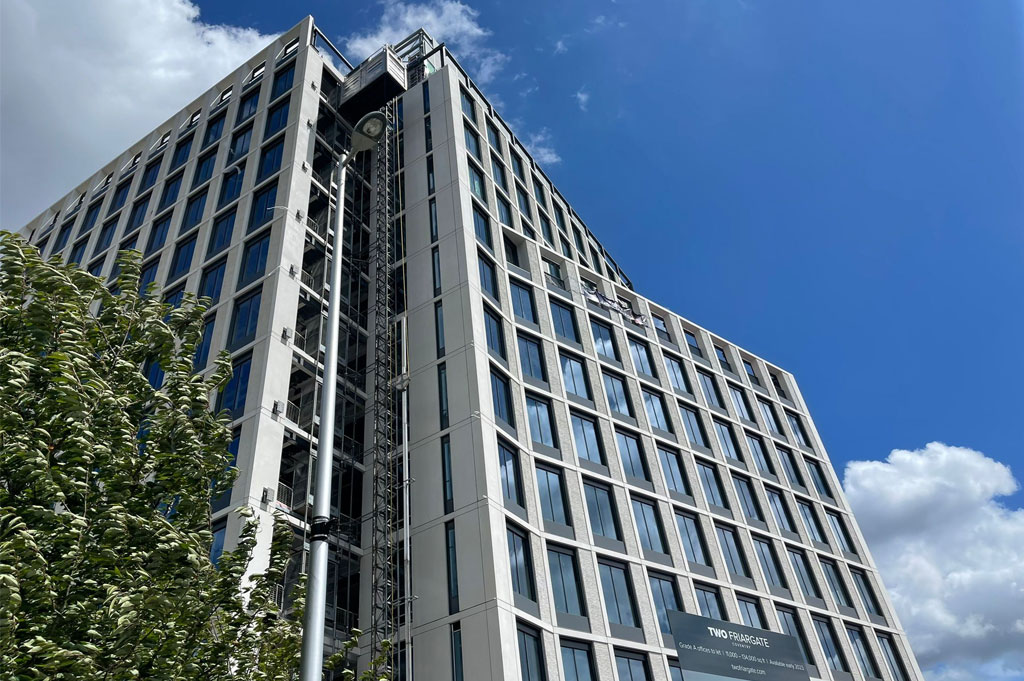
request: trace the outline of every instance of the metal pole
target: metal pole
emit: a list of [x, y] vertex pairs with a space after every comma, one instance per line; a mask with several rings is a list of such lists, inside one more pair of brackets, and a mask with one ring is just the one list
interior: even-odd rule
[[313, 502], [313, 515], [310, 538], [310, 557], [302, 647], [300, 681], [321, 681], [323, 669], [324, 630], [329, 549], [328, 540], [330, 521], [330, 500], [333, 471], [333, 455], [340, 304], [342, 269], [342, 239], [345, 193], [346, 167], [351, 156], [350, 152], [340, 157], [335, 166], [338, 177], [338, 195], [335, 209], [329, 299], [320, 420], [316, 467], [316, 483]]

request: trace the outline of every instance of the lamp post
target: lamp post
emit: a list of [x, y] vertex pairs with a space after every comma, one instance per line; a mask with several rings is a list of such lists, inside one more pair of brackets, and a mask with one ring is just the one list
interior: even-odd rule
[[310, 537], [310, 558], [301, 657], [300, 681], [320, 681], [322, 676], [327, 577], [328, 569], [331, 483], [332, 479], [338, 349], [338, 335], [340, 307], [342, 237], [346, 174], [347, 166], [357, 153], [371, 149], [386, 131], [387, 119], [381, 112], [371, 112], [362, 117], [355, 126], [352, 136], [350, 150], [335, 161], [338, 191], [334, 220], [333, 253], [330, 271], [330, 284], [323, 383], [321, 398], [320, 425], [316, 465], [316, 481], [313, 500], [313, 515]]

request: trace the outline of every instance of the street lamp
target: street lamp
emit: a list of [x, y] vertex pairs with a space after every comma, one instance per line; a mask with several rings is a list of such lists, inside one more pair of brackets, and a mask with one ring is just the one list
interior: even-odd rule
[[371, 149], [386, 131], [388, 121], [381, 112], [372, 112], [363, 116], [354, 127], [350, 150], [336, 159], [338, 193], [334, 218], [333, 254], [330, 271], [330, 284], [324, 370], [316, 467], [316, 482], [313, 501], [313, 515], [310, 537], [310, 559], [301, 658], [300, 681], [320, 681], [322, 677], [324, 633], [329, 544], [331, 482], [333, 473], [333, 458], [341, 280], [342, 234], [347, 166], [357, 153]]

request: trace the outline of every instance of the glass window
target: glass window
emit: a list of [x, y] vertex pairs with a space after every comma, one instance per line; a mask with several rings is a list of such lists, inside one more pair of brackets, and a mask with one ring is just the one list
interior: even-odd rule
[[507, 192], [508, 191], [506, 172], [504, 167], [496, 156], [491, 156], [492, 173], [495, 183], [500, 187]]
[[[468, 164], [468, 173], [470, 188], [474, 195], [483, 202], [487, 202], [487, 197], [483, 173], [472, 164]], [[482, 236], [482, 240], [490, 246], [489, 234], [485, 240]], [[480, 235], [478, 229], [478, 237]]]
[[686, 407], [680, 405], [679, 409], [680, 415], [683, 421], [688, 441], [692, 445], [707, 448], [708, 446], [707, 438], [702, 424], [696, 411], [690, 408]]
[[697, 469], [702, 485], [708, 503], [714, 505], [724, 508], [729, 508], [728, 503], [725, 497], [717, 471], [713, 465], [697, 462]]
[[566, 392], [588, 400], [592, 399], [587, 373], [584, 365], [582, 361], [574, 357], [564, 354], [560, 354], [560, 360], [562, 372], [562, 376]]
[[215, 219], [210, 235], [209, 243], [206, 256], [208, 258], [227, 248], [231, 241], [235, 219], [235, 211], [231, 210]]
[[[163, 247], [168, 233], [171, 219], [170, 214], [158, 221], [154, 222], [151, 228], [145, 252], [147, 257]], [[113, 234], [113, 229], [107, 239], [107, 243], [103, 246], [103, 250], [108, 246]], [[100, 234], [100, 239], [103, 240], [105, 225]], [[98, 243], [97, 252], [101, 250]], [[116, 226], [116, 223], [110, 226]]]
[[[439, 408], [439, 428], [444, 429], [449, 426], [449, 411], [448, 398], [447, 375], [445, 363], [440, 363], [437, 367], [438, 378]], [[492, 373], [492, 388], [494, 377]]]
[[140, 185], [137, 191], [142, 192], [154, 185], [159, 175], [162, 161], [162, 156], [161, 158], [147, 165], [144, 173], [140, 181]]
[[748, 421], [753, 421], [753, 417], [745, 394], [741, 388], [729, 384], [729, 390], [732, 398], [733, 404], [739, 417]]
[[510, 290], [514, 314], [519, 317], [531, 322], [537, 323], [537, 317], [531, 288], [520, 284], [516, 281], [510, 279]]
[[720, 365], [723, 370], [731, 373], [735, 373], [729, 361], [723, 348], [719, 346], [713, 346]]
[[428, 116], [424, 116], [424, 138], [425, 152], [430, 153], [432, 150], [432, 131], [431, 118]]
[[866, 573], [858, 570], [851, 569], [851, 574], [858, 592], [867, 612], [873, 615], [882, 616], [880, 605]]
[[813, 540], [824, 543], [825, 539], [818, 519], [811, 505], [803, 501], [798, 500], [797, 505], [805, 526], [809, 535]]
[[140, 227], [144, 220], [148, 208], [150, 197], [146, 197], [136, 202], [133, 206], [129, 215], [125, 229], [126, 234], [134, 231]]
[[462, 111], [474, 124], [477, 122], [474, 102], [470, 95], [464, 90], [460, 89], [460, 96]]
[[247, 233], [250, 233], [260, 226], [264, 224], [272, 219], [277, 198], [277, 181], [255, 193], [252, 200], [252, 207], [250, 213], [247, 229]]
[[853, 625], [847, 624], [846, 629], [855, 658], [861, 671], [865, 677], [874, 678], [881, 678], [878, 666], [874, 657], [868, 647], [863, 629]]
[[717, 533], [725, 559], [726, 566], [731, 574], [749, 578], [750, 574], [747, 562], [736, 532], [733, 528], [720, 526], [716, 526]]
[[765, 491], [772, 514], [779, 528], [791, 532], [795, 532], [791, 515], [788, 508], [785, 503], [781, 494], [776, 490], [766, 487]]
[[904, 666], [897, 651], [894, 641], [890, 636], [882, 634], [877, 634], [878, 642], [893, 680], [894, 681], [907, 681], [908, 677]]
[[153, 261], [142, 266], [139, 277], [139, 289], [140, 293], [146, 293], [150, 287], [155, 281], [159, 266], [159, 257]]
[[530, 434], [533, 441], [550, 447], [557, 447], [553, 424], [553, 417], [550, 402], [543, 399], [527, 395], [526, 402]]
[[488, 348], [503, 359], [507, 359], [506, 349], [501, 318], [485, 307], [484, 311], [485, 331]]
[[664, 362], [669, 379], [672, 386], [676, 390], [688, 393], [692, 393], [692, 389], [684, 369], [681, 361], [669, 355], [664, 355]]
[[428, 156], [426, 160], [427, 182], [427, 188], [428, 194], [434, 193], [436, 187], [435, 182], [435, 176], [433, 160], [432, 156]]
[[564, 681], [593, 681], [597, 679], [588, 645], [569, 641], [563, 638], [561, 645], [562, 665]]
[[94, 227], [99, 215], [102, 201], [98, 201], [89, 207], [84, 218], [78, 233], [80, 235], [87, 233]]
[[672, 427], [668, 420], [666, 415], [663, 395], [645, 390], [641, 390], [647, 416], [651, 427], [659, 429], [663, 431], [672, 432]]
[[270, 240], [270, 232], [265, 232], [262, 237], [249, 241], [245, 246], [242, 257], [238, 286], [240, 288], [264, 275]]
[[282, 138], [277, 142], [263, 149], [260, 156], [256, 181], [258, 182], [270, 176], [279, 170], [281, 166], [283, 155], [284, 140]]
[[789, 424], [798, 443], [804, 447], [810, 447], [810, 442], [801, 420], [797, 415], [787, 411], [786, 416]]
[[584, 489], [591, 529], [594, 534], [617, 540], [621, 540], [618, 521], [610, 491], [607, 487], [585, 482]]
[[849, 672], [848, 665], [836, 639], [834, 630], [830, 621], [822, 618], [812, 617], [812, 621], [825, 654], [826, 661], [831, 669], [835, 671]]
[[684, 334], [692, 355], [696, 357], [704, 357], [704, 356], [697, 339], [694, 333], [684, 329]]
[[752, 483], [749, 479], [734, 476], [733, 480], [735, 489], [745, 516], [750, 520], [764, 521], [763, 515], [755, 494]]
[[499, 453], [499, 461], [503, 493], [505, 499], [514, 503], [519, 506], [524, 506], [518, 454], [516, 450], [507, 446], [500, 441], [498, 445]]
[[507, 226], [512, 226], [511, 208], [509, 203], [504, 199], [499, 196], [497, 199], [497, 206], [499, 219], [501, 223]]
[[571, 525], [571, 519], [567, 508], [563, 477], [561, 471], [543, 466], [537, 466], [537, 480], [542, 516], [546, 521], [558, 523], [565, 525]]
[[295, 68], [293, 63], [286, 68], [279, 71], [275, 74], [274, 81], [270, 96], [270, 100], [272, 101], [292, 88]]
[[506, 262], [510, 265], [520, 267], [519, 248], [512, 240], [505, 236], [503, 240]]
[[827, 481], [825, 473], [820, 463], [810, 459], [805, 459], [809, 473], [815, 488], [819, 494], [829, 499], [833, 499], [833, 495]]
[[537, 177], [533, 176], [533, 182], [534, 196], [539, 206], [543, 208], [547, 208], [546, 197], [543, 187]]
[[108, 215], [121, 208], [125, 203], [129, 193], [131, 185], [131, 181], [130, 179], [117, 186], [113, 196], [108, 214]]
[[478, 261], [479, 274], [481, 283], [481, 289], [493, 299], [498, 301], [499, 297], [495, 266], [486, 258], [479, 256]]
[[753, 385], [761, 386], [762, 385], [755, 371], [753, 366], [749, 360], [743, 359], [742, 362], [744, 366], [746, 372], [750, 380]]
[[746, 436], [748, 447], [755, 461], [758, 470], [763, 473], [774, 475], [775, 471], [767, 455], [764, 444], [760, 437], [748, 433]]
[[529, 540], [526, 533], [510, 525], [507, 529], [507, 536], [512, 582], [513, 591], [518, 594], [532, 601], [536, 600], [535, 586]]
[[450, 612], [454, 612], [458, 610], [459, 587], [458, 582], [456, 536], [454, 519], [445, 523], [446, 560], [447, 574], [447, 582]]
[[467, 149], [473, 156], [479, 160], [482, 160], [479, 137], [477, 135], [470, 127], [464, 127], [464, 138]]
[[489, 220], [487, 216], [481, 212], [475, 205], [473, 210], [474, 216], [474, 226], [477, 237], [489, 248], [493, 248]]
[[806, 597], [821, 598], [821, 593], [818, 585], [813, 575], [805, 554], [801, 551], [794, 549], [787, 549], [791, 563], [802, 591]]
[[220, 558], [223, 553], [227, 530], [226, 525], [226, 518], [214, 523], [212, 529], [212, 541], [209, 553], [209, 560], [214, 567], [217, 567]]
[[551, 301], [550, 305], [554, 330], [556, 334], [570, 340], [578, 343], [580, 339], [575, 317], [574, 311], [570, 308], [554, 301]]
[[727, 458], [739, 461], [742, 461], [732, 428], [727, 423], [714, 419], [715, 430], [724, 454]]
[[802, 627], [794, 610], [780, 606], [776, 606], [779, 621], [782, 632], [795, 638], [799, 645], [804, 660], [809, 664], [813, 665], [814, 661], [809, 652], [806, 638]]
[[702, 585], [695, 588], [699, 611], [702, 616], [718, 620], [725, 621], [724, 610], [722, 606], [719, 592], [716, 587]]
[[622, 652], [617, 652], [615, 657], [616, 661], [616, 670], [619, 681], [650, 681], [650, 675], [645, 655]]
[[454, 510], [453, 487], [453, 475], [451, 453], [450, 437], [447, 435], [441, 437], [442, 471], [442, 484], [444, 513], [450, 513]]
[[205, 209], [205, 204], [207, 196], [207, 190], [203, 191], [191, 197], [186, 205], [179, 233], [185, 233], [199, 223], [202, 219]]
[[170, 163], [169, 170], [172, 170], [180, 166], [186, 162], [189, 156], [193, 139], [191, 135], [186, 139], [178, 142], [177, 144]]
[[550, 547], [548, 551], [548, 559], [551, 578], [551, 587], [556, 611], [579, 616], [584, 616], [586, 612], [575, 554], [571, 549], [554, 548]]
[[604, 466], [604, 457], [597, 430], [596, 423], [593, 419], [571, 412], [571, 419], [576, 453], [579, 459], [584, 459]]
[[830, 511], [826, 511], [826, 516], [839, 547], [844, 551], [851, 553], [856, 553], [853, 549], [851, 540], [845, 524], [839, 515]]
[[219, 301], [226, 269], [226, 260], [221, 260], [220, 262], [210, 266], [204, 270], [200, 284], [199, 297], [207, 297], [211, 299], [210, 305], [216, 304]]
[[86, 248], [88, 244], [88, 239], [84, 239], [77, 243], [72, 249], [68, 259], [68, 264], [79, 265], [84, 257]]
[[515, 153], [511, 153], [510, 156], [511, 162], [515, 175], [521, 180], [525, 180], [524, 172], [522, 162], [519, 156]]
[[230, 146], [226, 163], [230, 164], [246, 155], [249, 150], [252, 133], [252, 126], [250, 125], [245, 129], [237, 132], [233, 135]]
[[545, 681], [545, 665], [543, 655], [543, 647], [538, 633], [532, 629], [520, 626], [517, 631], [517, 635], [520, 657], [521, 681]]
[[624, 471], [626, 475], [642, 480], [650, 480], [641, 443], [637, 437], [620, 431], [616, 431], [616, 439]]
[[770, 377], [775, 388], [780, 398], [784, 399], [784, 400], [788, 399], [788, 396], [782, 385], [781, 381], [777, 375], [773, 373], [770, 373]]
[[606, 396], [611, 410], [620, 414], [633, 417], [633, 408], [628, 396], [627, 388], [623, 379], [614, 375], [603, 373], [603, 379]]
[[193, 361], [193, 368], [197, 371], [202, 369], [206, 366], [211, 348], [214, 328], [214, 320], [210, 319], [205, 322], [203, 327], [201, 339], [197, 346]]
[[430, 235], [431, 243], [435, 242], [438, 238], [438, 222], [436, 200], [432, 198], [429, 202], [428, 207], [429, 215]]
[[522, 186], [516, 185], [516, 196], [519, 210], [527, 220], [532, 220], [532, 213], [530, 209], [530, 204], [528, 196]]
[[837, 564], [831, 561], [821, 559], [821, 564], [823, 573], [830, 592], [839, 605], [853, 608], [850, 595], [842, 578]]
[[599, 570], [606, 613], [610, 623], [637, 628], [638, 624], [629, 578], [626, 567], [619, 564], [599, 561]]
[[635, 369], [640, 373], [655, 376], [652, 367], [652, 363], [650, 354], [650, 350], [647, 344], [632, 338], [628, 338], [630, 353]]
[[698, 371], [698, 378], [702, 388], [702, 392], [708, 404], [715, 407], [723, 408], [721, 397], [717, 385], [712, 376], [702, 371]]
[[782, 447], [777, 448], [782, 464], [790, 483], [795, 486], [804, 487], [804, 480], [800, 472], [796, 458], [790, 450]]
[[[252, 117], [258, 109], [259, 97], [259, 88], [244, 97], [240, 101], [236, 118], [235, 125], [237, 125]], [[223, 116], [221, 121], [223, 124]]]
[[463, 657], [461, 623], [456, 622], [451, 625], [451, 645], [452, 667], [452, 681], [464, 681]]
[[772, 405], [762, 400], [758, 400], [759, 407], [763, 417], [770, 432], [777, 435], [782, 435], [781, 430], [777, 420], [776, 413]]
[[660, 520], [654, 503], [633, 497], [632, 502], [633, 512], [642, 547], [646, 550], [662, 553], [666, 553]]
[[261, 290], [237, 302], [236, 304], [227, 344], [229, 351], [238, 348], [252, 341], [255, 337], [257, 329], [261, 300]]
[[438, 247], [434, 247], [431, 252], [432, 260], [432, 279], [434, 294], [436, 296], [440, 294], [442, 287], [440, 253]]
[[218, 116], [209, 120], [203, 138], [202, 147], [205, 148], [220, 139], [223, 133], [226, 114], [223, 113]]
[[289, 101], [285, 101], [273, 107], [268, 111], [264, 136], [265, 139], [286, 127], [289, 114]]
[[650, 586], [661, 631], [666, 634], [671, 632], [670, 626], [667, 614], [668, 610], [683, 611], [674, 578], [652, 574], [649, 577]]
[[161, 197], [157, 208], [157, 212], [161, 211], [176, 202], [182, 182], [183, 176], [180, 174], [165, 183]]
[[515, 423], [510, 386], [507, 378], [492, 370], [491, 373], [491, 382], [493, 405], [495, 416], [510, 425], [514, 427]]
[[710, 565], [707, 555], [705, 542], [697, 517], [690, 514], [676, 513], [676, 521], [686, 556], [688, 561], [704, 565]]
[[520, 335], [516, 338], [519, 350], [521, 369], [524, 376], [529, 376], [537, 380], [547, 382], [546, 371], [544, 365], [542, 348], [540, 342], [528, 336]]
[[769, 539], [762, 539], [755, 536], [753, 539], [753, 545], [767, 583], [772, 586], [783, 588], [788, 588], [784, 578], [783, 573], [779, 565], [775, 551]]
[[191, 265], [192, 258], [196, 242], [196, 237], [194, 236], [178, 244], [175, 251], [167, 281], [171, 282], [183, 275], [187, 273]]
[[443, 309], [441, 301], [437, 301], [434, 305], [435, 331], [435, 337], [437, 357], [443, 357], [445, 353], [445, 341], [444, 332]]
[[193, 177], [192, 188], [197, 187], [211, 178], [216, 164], [216, 150], [211, 152], [200, 158], [197, 164]]
[[111, 244], [117, 228], [117, 224], [118, 220], [115, 218], [104, 224], [99, 233], [96, 246], [93, 252], [94, 256], [106, 250]]
[[220, 394], [216, 411], [227, 410], [233, 419], [241, 415], [244, 410], [251, 366], [251, 356], [247, 355], [243, 358], [236, 360], [233, 365], [232, 375]]
[[591, 320], [591, 327], [596, 350], [599, 355], [618, 361], [619, 357], [618, 350], [610, 327], [597, 321]]
[[659, 447], [658, 450], [667, 486], [669, 490], [688, 496], [692, 494], [690, 488], [681, 460], [680, 454], [678, 452]]
[[737, 601], [742, 620], [745, 626], [766, 629], [766, 625], [760, 604], [756, 599], [744, 597], [738, 597]]

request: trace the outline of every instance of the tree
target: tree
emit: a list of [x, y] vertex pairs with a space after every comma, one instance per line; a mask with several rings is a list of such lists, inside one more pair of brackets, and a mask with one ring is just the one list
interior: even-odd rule
[[[211, 563], [210, 501], [232, 483], [227, 420], [209, 410], [210, 396], [230, 378], [230, 364], [225, 354], [219, 357], [209, 380], [193, 372], [193, 356], [201, 336], [203, 304], [188, 295], [177, 309], [139, 291], [138, 253], [122, 252], [114, 289], [74, 266], [43, 260], [35, 249], [14, 235], [0, 232], [0, 677], [30, 680], [214, 679], [281, 680], [293, 678], [298, 665], [301, 618], [283, 619], [275, 602], [275, 587], [281, 583], [289, 555], [290, 533], [281, 522], [275, 529], [269, 569], [250, 578], [245, 575], [255, 550], [255, 520], [246, 522], [237, 548]], [[164, 378], [152, 386], [141, 368], [158, 366]]]

